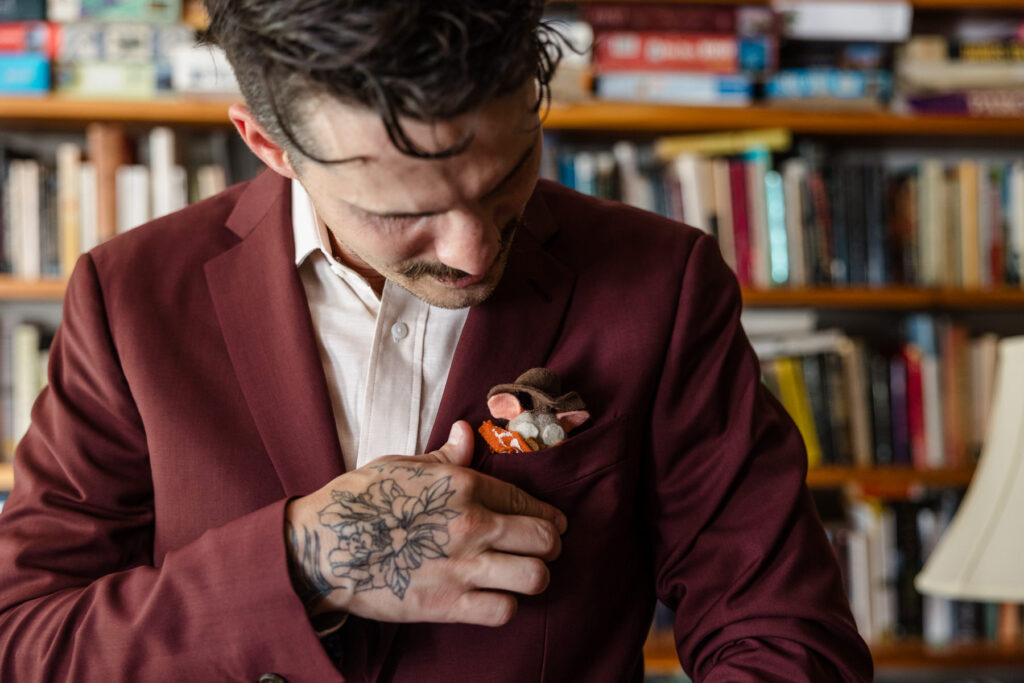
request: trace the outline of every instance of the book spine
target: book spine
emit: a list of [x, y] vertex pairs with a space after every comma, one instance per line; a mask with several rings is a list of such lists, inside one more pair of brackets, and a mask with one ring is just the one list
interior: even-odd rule
[[27, 21], [23, 22], [8, 22], [0, 23], [0, 54], [7, 53], [37, 54], [46, 56], [50, 58], [54, 56], [57, 42], [55, 25], [40, 21]]
[[659, 31], [604, 31], [596, 34], [593, 65], [599, 73], [612, 71], [683, 71], [728, 74], [744, 71], [761, 72], [774, 69], [777, 61], [774, 38], [768, 36], [756, 37], [704, 34], [688, 34]]
[[0, 94], [21, 94], [40, 95], [48, 92], [50, 85], [50, 60], [43, 54], [0, 54]]
[[749, 220], [746, 173], [744, 162], [740, 159], [731, 159], [729, 163], [729, 185], [731, 192], [731, 210], [733, 229], [736, 264], [737, 268], [736, 272], [740, 285], [748, 287], [753, 285], [751, 231]]
[[634, 4], [586, 4], [581, 9], [581, 18], [596, 30], [607, 29], [678, 31], [718, 33], [730, 34], [737, 31], [737, 10], [729, 7], [640, 5]]
[[740, 74], [727, 75], [692, 73], [640, 71], [618, 71], [600, 75], [596, 81], [595, 93], [598, 97], [604, 99], [659, 102], [685, 104], [711, 104], [725, 106], [747, 106], [753, 99], [753, 83], [750, 77]]

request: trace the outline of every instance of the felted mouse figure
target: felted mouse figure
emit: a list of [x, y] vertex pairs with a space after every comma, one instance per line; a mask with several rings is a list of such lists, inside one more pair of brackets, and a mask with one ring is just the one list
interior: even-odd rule
[[545, 368], [533, 368], [520, 375], [513, 383], [496, 385], [487, 394], [487, 404], [491, 414], [496, 420], [508, 420], [505, 428], [486, 420], [479, 430], [493, 451], [498, 453], [529, 452], [556, 445], [566, 439], [567, 433], [587, 420], [590, 415], [577, 391], [562, 394], [560, 380], [555, 373]]

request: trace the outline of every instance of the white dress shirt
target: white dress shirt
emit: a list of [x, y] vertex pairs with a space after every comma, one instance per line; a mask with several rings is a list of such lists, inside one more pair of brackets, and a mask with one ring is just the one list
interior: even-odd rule
[[334, 258], [326, 227], [301, 184], [292, 180], [292, 214], [297, 264], [311, 312], [346, 469], [350, 471], [382, 455], [415, 455], [423, 452], [432, 430], [455, 351], [469, 308], [452, 310], [431, 306], [388, 280], [380, 298], [360, 275]]

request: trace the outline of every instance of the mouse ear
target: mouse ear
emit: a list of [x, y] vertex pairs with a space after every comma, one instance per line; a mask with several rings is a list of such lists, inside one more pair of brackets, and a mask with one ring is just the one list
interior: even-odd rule
[[510, 393], [499, 393], [488, 399], [487, 405], [493, 418], [510, 420], [523, 412], [520, 402], [514, 394]]
[[555, 417], [566, 433], [579, 426], [585, 422], [590, 416], [589, 412], [585, 410], [578, 410], [569, 412], [557, 413]]

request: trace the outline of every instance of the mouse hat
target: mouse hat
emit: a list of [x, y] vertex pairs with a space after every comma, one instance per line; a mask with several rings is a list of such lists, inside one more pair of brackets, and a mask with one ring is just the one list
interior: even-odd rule
[[555, 373], [545, 368], [532, 368], [519, 376], [513, 383], [501, 384], [494, 387], [488, 392], [487, 399], [501, 393], [526, 394], [532, 399], [532, 410], [544, 409], [558, 413], [585, 410], [585, 405], [577, 392], [573, 391], [562, 394], [560, 380]]

